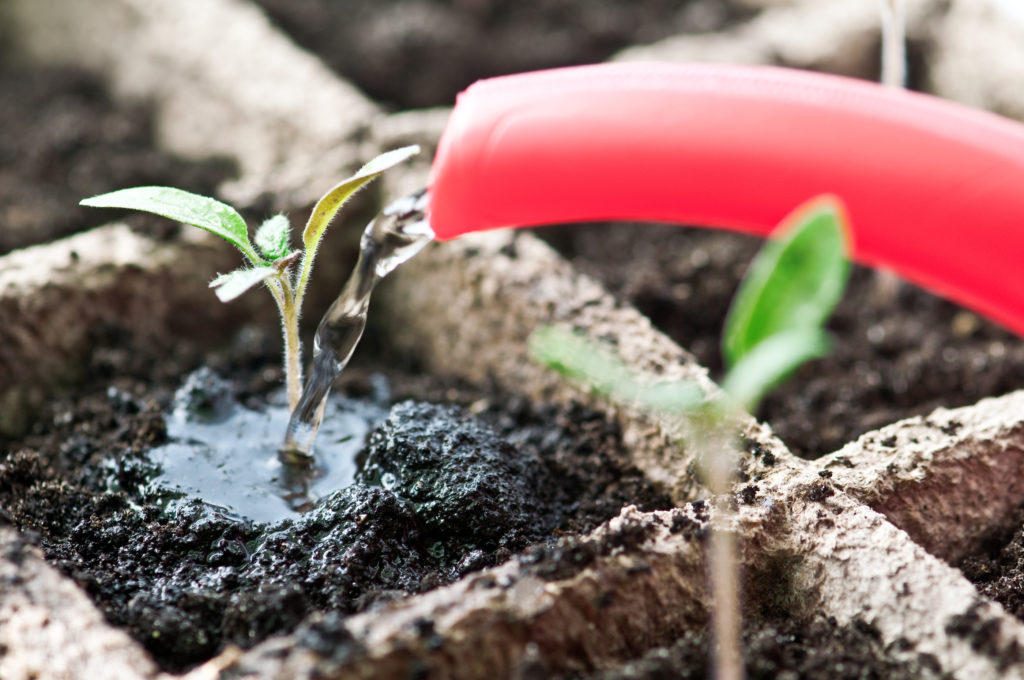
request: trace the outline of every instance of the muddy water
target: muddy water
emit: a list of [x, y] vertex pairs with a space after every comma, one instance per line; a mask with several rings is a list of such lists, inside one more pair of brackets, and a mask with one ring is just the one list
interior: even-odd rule
[[[461, 408], [411, 400], [390, 406], [367, 380], [356, 392], [385, 418], [370, 430], [354, 459], [351, 484], [321, 491], [311, 510], [273, 521], [254, 521], [222, 498], [209, 501], [157, 493], [152, 479], [159, 454], [165, 471], [176, 464], [159, 447], [196, 441], [223, 416], [240, 410], [233, 399], [251, 378], [239, 374], [229, 390], [207, 373], [191, 378], [190, 398], [167, 402], [168, 411], [150, 399], [152, 384], [121, 381], [122, 389], [103, 387], [72, 402], [54, 403], [45, 434], [12, 446], [12, 454], [0, 461], [0, 505], [15, 524], [42, 547], [47, 557], [88, 592], [111, 622], [122, 627], [147, 647], [165, 670], [179, 671], [200, 663], [230, 643], [248, 647], [318, 616], [340, 617], [451, 582], [472, 571], [503, 561], [531, 544], [545, 545], [566, 532], [587, 531], [631, 502], [645, 509], [667, 508], [671, 504], [631, 465], [616, 426], [599, 414], [579, 407], [541, 407], [512, 396], [466, 391], [460, 402], [474, 405], [473, 416]], [[281, 430], [268, 425], [270, 436], [259, 450], [230, 445], [240, 462], [210, 463], [200, 476], [221, 476], [224, 487], [271, 455]], [[450, 386], [412, 389], [415, 379], [394, 373], [390, 383], [405, 396], [427, 396], [439, 391], [458, 401], [461, 392]], [[204, 426], [178, 434], [172, 412], [186, 405]], [[279, 491], [265, 481], [255, 505], [280, 503]], [[246, 402], [253, 412], [273, 410], [275, 403], [259, 404], [249, 395]], [[254, 422], [246, 420], [244, 436], [258, 436]], [[317, 452], [333, 438], [325, 428]], [[276, 365], [276, 353], [268, 352], [267, 366]]]

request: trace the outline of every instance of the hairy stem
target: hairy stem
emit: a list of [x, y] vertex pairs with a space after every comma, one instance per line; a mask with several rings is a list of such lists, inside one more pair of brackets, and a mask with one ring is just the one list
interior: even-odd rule
[[302, 389], [301, 346], [299, 334], [299, 307], [290, 285], [285, 284], [283, 288], [283, 304], [281, 308], [284, 345], [284, 364], [289, 404], [289, 409], [294, 410], [300, 400]]
[[284, 349], [283, 350], [283, 365], [286, 377], [286, 383], [290, 409], [294, 410], [299, 400], [302, 390], [301, 347], [298, 324], [300, 309], [296, 303], [290, 280], [286, 272], [282, 272], [266, 280], [266, 284], [278, 306], [281, 320]]
[[294, 294], [296, 309], [301, 309], [312, 266], [316, 255], [316, 249], [311, 249], [307, 248], [303, 253], [300, 264], [299, 274]]

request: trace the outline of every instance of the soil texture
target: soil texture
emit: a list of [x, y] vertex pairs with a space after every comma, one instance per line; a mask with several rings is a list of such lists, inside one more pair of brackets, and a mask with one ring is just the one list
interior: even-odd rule
[[[855, 267], [846, 293], [828, 324], [834, 338], [832, 354], [804, 365], [790, 380], [766, 396], [756, 416], [767, 422], [794, 453], [810, 460], [832, 452], [864, 433], [900, 419], [929, 412], [940, 406], [951, 408], [975, 403], [981, 398], [1004, 394], [1024, 386], [1024, 341], [991, 322], [908, 283], [888, 287], [873, 270]], [[545, 228], [538, 232], [581, 270], [598, 278], [616, 295], [637, 307], [659, 328], [696, 355], [700, 363], [712, 369], [712, 378], [721, 378], [723, 370], [719, 346], [722, 326], [731, 300], [746, 269], [761, 244], [761, 239], [723, 231], [659, 225], [616, 224]]]
[[[155, 470], [146, 452], [167, 439], [166, 416], [178, 378], [169, 375], [155, 387], [134, 376], [144, 369], [125, 357], [117, 366], [125, 371], [111, 381], [96, 371], [92, 389], [51, 404], [46, 419], [0, 463], [0, 505], [9, 519], [42, 547], [46, 555], [95, 599], [109, 620], [135, 636], [166, 670], [181, 671], [209, 658], [230, 642], [247, 648], [271, 635], [292, 631], [304, 621], [343, 616], [454, 581], [463, 575], [501, 562], [532, 545], [554, 544], [559, 536], [587, 531], [633, 503], [646, 510], [671, 506], [630, 464], [615, 424], [582, 407], [537, 407], [520, 398], [435, 382], [429, 390], [392, 373], [396, 400], [419, 391], [420, 400], [396, 403], [357, 459], [356, 483], [323, 497], [308, 514], [274, 523], [256, 524], [195, 500], [168, 504], [146, 487]], [[211, 362], [224, 368], [235, 396], [255, 407], [273, 386], [279, 369], [252, 366], [260, 356], [273, 363], [272, 343], [252, 331], [236, 350], [237, 363], [215, 355]], [[355, 370], [340, 389], [356, 396], [374, 379]], [[446, 394], [448, 406], [422, 401], [433, 392]]]
[[[124, 211], [102, 211], [78, 206], [79, 200], [88, 196], [134, 185], [171, 185], [200, 193], [212, 194], [218, 184], [235, 174], [233, 164], [225, 159], [192, 161], [168, 155], [155, 147], [152, 112], [147, 105], [121, 105], [113, 103], [97, 76], [71, 68], [32, 66], [7, 62], [0, 56], [0, 179], [0, 253], [65, 236], [125, 215]], [[129, 223], [152, 234], [166, 236], [176, 232], [177, 226], [165, 220], [136, 216]]]
[[[981, 553], [966, 558], [958, 565], [965, 575], [978, 589], [981, 595], [999, 603], [1010, 613], [1024, 621], [1024, 505], [1017, 509], [1011, 528], [992, 536]], [[998, 639], [998, 630], [980, 630], [967, 619], [950, 623], [954, 633], [969, 635], [980, 644], [988, 644], [982, 638]], [[1024, 661], [1024, 650], [1017, 649], [1015, 662]]]
[[[933, 664], [925, 660], [904, 662], [893, 660], [893, 656], [879, 640], [878, 632], [862, 622], [840, 627], [834, 619], [816, 618], [806, 624], [790, 620], [748, 626], [743, 635], [745, 676], [751, 680], [773, 680], [779, 678], [799, 678], [803, 680], [896, 680], [940, 677], [937, 662]], [[695, 680], [713, 677], [713, 669], [709, 660], [709, 646], [706, 633], [686, 634], [669, 647], [655, 648], [639, 659], [614, 670], [585, 676], [586, 680]]]
[[451, 3], [438, 0], [403, 0], [384, 3], [374, 0], [256, 0], [273, 20], [300, 45], [320, 55], [329, 66], [378, 101], [404, 108], [452, 105], [457, 93], [480, 78], [545, 68], [599, 62], [626, 46], [653, 42], [678, 33], [718, 30], [753, 13], [739, 3], [699, 0], [635, 0], [626, 4], [612, 0], [459, 0]]

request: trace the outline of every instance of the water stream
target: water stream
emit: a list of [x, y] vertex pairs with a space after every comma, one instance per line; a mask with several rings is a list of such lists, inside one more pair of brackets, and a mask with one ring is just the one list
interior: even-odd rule
[[427, 192], [422, 191], [398, 200], [387, 206], [366, 228], [360, 242], [360, 254], [356, 265], [341, 293], [322, 318], [315, 335], [312, 368], [299, 402], [290, 417], [280, 455], [282, 462], [296, 469], [311, 468], [313, 463], [312, 448], [322, 421], [331, 384], [348, 363], [364, 331], [370, 297], [376, 284], [396, 268], [419, 252], [434, 236], [426, 218]]

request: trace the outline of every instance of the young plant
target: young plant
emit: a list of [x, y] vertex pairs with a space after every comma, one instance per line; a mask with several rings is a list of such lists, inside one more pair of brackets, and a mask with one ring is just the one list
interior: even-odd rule
[[[239, 250], [245, 261], [237, 270], [216, 277], [210, 284], [221, 302], [229, 302], [256, 285], [263, 283], [271, 293], [280, 311], [284, 346], [284, 364], [290, 409], [295, 409], [302, 391], [301, 346], [299, 338], [300, 312], [319, 244], [328, 226], [341, 208], [354, 194], [384, 172], [420, 152], [419, 146], [409, 146], [386, 152], [368, 162], [353, 175], [330, 189], [315, 205], [302, 233], [302, 249], [292, 249], [290, 224], [286, 216], [279, 214], [265, 220], [257, 229], [251, 243], [246, 222], [233, 207], [214, 199], [170, 187], [148, 186], [128, 188], [84, 199], [81, 206], [130, 209], [152, 213], [206, 230], [226, 240]], [[297, 272], [291, 266], [298, 262]]]
[[[535, 330], [528, 341], [531, 354], [537, 360], [568, 377], [588, 385], [592, 391], [614, 401], [672, 417], [685, 416], [700, 423], [701, 440], [694, 442], [709, 491], [718, 497], [729, 492], [739, 452], [734, 436], [727, 428], [738, 408], [753, 413], [763, 396], [806, 361], [828, 353], [829, 339], [823, 325], [844, 292], [849, 273], [848, 230], [841, 205], [832, 197], [820, 197], [805, 204], [784, 220], [753, 261], [732, 303], [723, 332], [722, 347], [728, 370], [722, 382], [725, 400], [709, 403], [699, 386], [688, 382], [641, 384], [621, 361], [611, 356], [585, 337], [555, 326]], [[722, 680], [737, 680], [743, 676], [739, 641], [740, 633], [738, 566], [733, 536], [726, 529], [731, 509], [724, 507], [721, 524], [713, 522], [709, 548], [710, 579], [715, 612], [713, 617], [717, 675]]]

